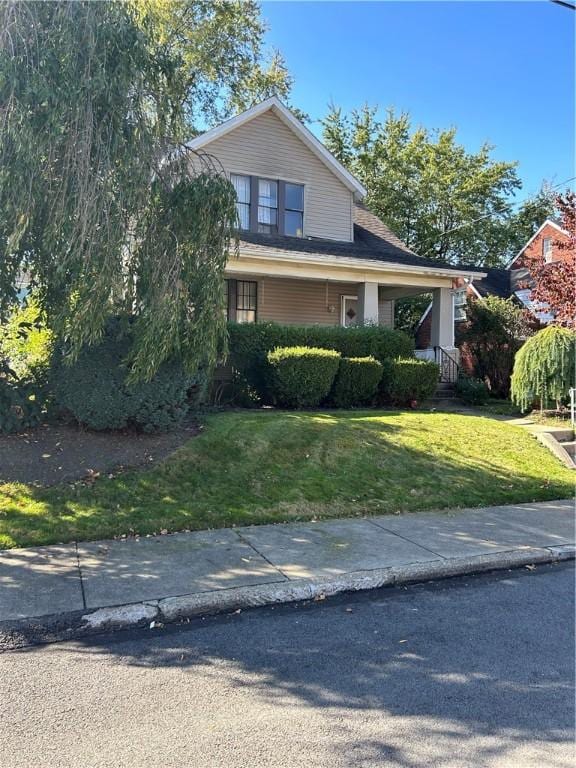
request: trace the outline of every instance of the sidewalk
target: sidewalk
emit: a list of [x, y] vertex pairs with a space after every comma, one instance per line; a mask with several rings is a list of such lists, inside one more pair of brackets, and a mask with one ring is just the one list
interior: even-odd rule
[[266, 604], [321, 597], [339, 592], [539, 562], [547, 562], [574, 557], [575, 531], [574, 501], [569, 500], [434, 513], [424, 513], [251, 527], [118, 540], [0, 551], [0, 629], [51, 625], [44, 617], [78, 628], [94, 629], [174, 620], [188, 616]]

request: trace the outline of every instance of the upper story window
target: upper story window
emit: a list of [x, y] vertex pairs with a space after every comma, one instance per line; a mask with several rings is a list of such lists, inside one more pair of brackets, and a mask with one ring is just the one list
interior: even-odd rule
[[543, 256], [545, 263], [550, 263], [552, 260], [552, 238], [548, 237], [543, 239], [542, 248]]
[[303, 185], [289, 183], [285, 183], [285, 216], [284, 220], [285, 228], [285, 234], [290, 236], [303, 237], [304, 191]]
[[296, 237], [304, 237], [304, 185], [278, 180], [231, 174], [231, 181], [236, 192], [239, 227], [241, 230], [261, 233], [286, 235]]
[[232, 174], [231, 181], [236, 192], [237, 200], [236, 204], [237, 208], [240, 229], [245, 230], [250, 230], [250, 212], [251, 190], [251, 178], [248, 176], [243, 176]]
[[264, 179], [258, 179], [258, 232], [263, 233], [274, 234], [278, 232], [278, 182]]

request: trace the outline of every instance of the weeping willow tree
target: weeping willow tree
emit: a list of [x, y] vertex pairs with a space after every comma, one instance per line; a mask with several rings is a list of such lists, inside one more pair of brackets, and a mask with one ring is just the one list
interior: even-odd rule
[[575, 386], [576, 346], [576, 333], [569, 329], [552, 325], [538, 332], [523, 345], [516, 355], [511, 382], [511, 398], [524, 412], [537, 400], [542, 411], [549, 403], [555, 403], [557, 407], [562, 400], [567, 397], [570, 388]]
[[213, 364], [225, 333], [223, 275], [236, 219], [234, 192], [219, 166], [207, 156], [190, 153], [184, 143], [190, 71], [184, 77], [180, 54], [159, 36], [140, 2], [32, 2], [20, 1], [0, 4], [0, 321], [4, 320], [17, 302], [18, 276], [24, 273], [50, 329], [67, 343], [73, 358], [84, 345], [99, 341], [110, 316], [130, 316], [136, 334], [130, 362], [133, 379], [149, 379], [167, 359], [180, 358], [190, 372]]

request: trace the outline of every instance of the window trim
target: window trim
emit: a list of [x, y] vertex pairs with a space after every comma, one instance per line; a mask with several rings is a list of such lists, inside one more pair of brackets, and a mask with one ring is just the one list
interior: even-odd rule
[[[467, 286], [463, 286], [453, 290], [453, 308], [454, 322], [462, 322], [467, 320], [466, 308], [468, 295], [467, 292]], [[463, 310], [462, 317], [457, 316], [459, 310]], [[463, 301], [458, 301], [456, 300], [462, 296]]]
[[[248, 208], [248, 229], [246, 229], [239, 227], [239, 232], [246, 232], [251, 231], [251, 227], [252, 211], [254, 207], [253, 202], [253, 189], [252, 178], [249, 174], [230, 172], [230, 182], [232, 183], [232, 176], [236, 177], [243, 178], [248, 180], [249, 198], [248, 203], [236, 200], [236, 205], [246, 205]], [[238, 215], [238, 220], [240, 224], [240, 218]]]
[[[282, 209], [283, 233], [287, 236], [302, 239], [304, 236], [304, 221], [305, 199], [305, 185], [294, 182], [281, 181], [282, 193]], [[292, 186], [297, 186], [302, 188], [302, 209], [288, 208], [286, 205], [286, 187], [288, 184]], [[302, 218], [302, 222], [301, 235], [286, 235], [286, 215], [288, 212], [301, 214]]]
[[[283, 210], [283, 199], [283, 195], [281, 195], [281, 186], [283, 186], [283, 182], [273, 178], [258, 176], [256, 178], [256, 187], [258, 191], [256, 219], [257, 227], [256, 232], [260, 234], [284, 234], [282, 226], [282, 232], [280, 220], [284, 217], [280, 215]], [[275, 208], [268, 206], [260, 206], [260, 182], [267, 182], [276, 184], [276, 200], [277, 204]], [[259, 218], [259, 211], [260, 207], [269, 209], [270, 210], [276, 210], [276, 231], [262, 233], [259, 229], [260, 226], [274, 226], [260, 221]]]
[[[553, 238], [547, 236], [542, 239], [542, 255], [545, 263], [547, 264], [552, 262], [553, 250]], [[549, 250], [546, 249], [547, 242], [549, 245]]]
[[[254, 319], [241, 321], [252, 324], [258, 322], [258, 307], [259, 285], [257, 280], [251, 280], [231, 278], [226, 278], [228, 299], [227, 314], [227, 320], [230, 322], [238, 322], [238, 312], [254, 312]], [[254, 309], [246, 309], [238, 307], [239, 285], [242, 283], [249, 283], [254, 285], [254, 292], [255, 298], [254, 305]]]
[[[250, 179], [249, 230], [240, 229], [239, 232], [247, 232], [258, 234], [258, 220], [259, 180], [270, 181], [275, 181], [278, 185], [277, 230], [277, 235], [292, 237], [299, 239], [305, 239], [307, 202], [308, 198], [308, 184], [300, 180], [278, 176], [274, 177], [262, 175], [257, 175], [237, 170], [228, 170], [229, 175], [246, 177]], [[302, 187], [303, 191], [302, 232], [302, 236], [292, 235], [286, 235], [285, 226], [285, 216], [286, 212], [285, 201], [285, 184], [290, 184]]]

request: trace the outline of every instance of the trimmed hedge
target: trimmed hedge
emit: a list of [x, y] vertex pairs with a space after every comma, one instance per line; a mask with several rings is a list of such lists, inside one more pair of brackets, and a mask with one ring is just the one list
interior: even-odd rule
[[372, 356], [366, 357], [342, 357], [339, 366], [331, 394], [331, 400], [334, 405], [343, 408], [368, 404], [372, 401], [376, 393], [383, 374], [383, 365]]
[[400, 359], [386, 362], [381, 390], [385, 397], [397, 404], [406, 405], [421, 402], [431, 397], [435, 392], [439, 378], [439, 366], [432, 361], [413, 359]]
[[276, 349], [268, 353], [267, 360], [269, 367], [269, 386], [274, 401], [279, 405], [292, 408], [315, 407], [328, 396], [338, 369], [341, 354], [333, 350], [309, 347], [285, 347]]
[[371, 356], [380, 362], [401, 357], [408, 357], [413, 354], [414, 342], [407, 334], [390, 328], [377, 326], [358, 326], [352, 327], [330, 326], [301, 326], [270, 323], [240, 324], [229, 322], [229, 361], [233, 368], [241, 372], [253, 388], [264, 398], [267, 388], [267, 354], [275, 348], [300, 346], [335, 350], [345, 357], [364, 357]]
[[109, 333], [101, 343], [83, 349], [74, 363], [68, 365], [61, 350], [55, 353], [52, 370], [52, 379], [56, 404], [73, 416], [75, 420], [89, 428], [97, 431], [130, 427], [145, 432], [165, 431], [178, 425], [188, 411], [187, 394], [191, 384], [190, 378], [178, 363], [164, 365], [150, 382], [141, 382], [131, 386], [126, 383], [127, 371], [125, 361], [130, 353], [131, 343], [129, 334], [121, 335]]
[[488, 401], [490, 392], [485, 382], [480, 379], [476, 379], [464, 377], [460, 377], [456, 384], [455, 391], [457, 395], [464, 403], [472, 405], [483, 405]]

